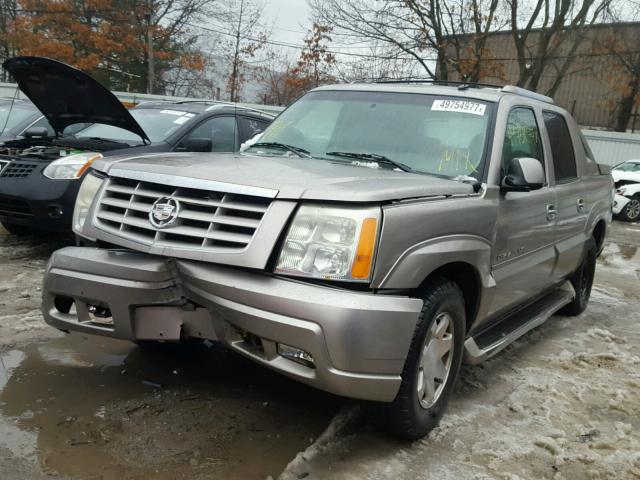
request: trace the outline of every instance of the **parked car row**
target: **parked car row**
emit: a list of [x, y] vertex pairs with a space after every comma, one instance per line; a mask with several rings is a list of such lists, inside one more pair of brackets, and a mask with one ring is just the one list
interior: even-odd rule
[[640, 220], [640, 159], [634, 159], [622, 163], [613, 168], [612, 174], [615, 185], [615, 194], [613, 207], [613, 211], [616, 216], [622, 220], [634, 222]]
[[241, 144], [264, 130], [274, 118], [273, 114], [249, 108], [217, 102], [148, 102], [129, 110], [108, 90], [83, 72], [59, 62], [39, 57], [16, 57], [5, 62], [2, 67], [11, 74], [31, 102], [20, 100], [0, 105], [0, 116], [11, 113], [11, 129], [5, 129], [4, 143], [0, 145], [0, 222], [13, 234], [26, 234], [38, 231], [70, 231], [72, 214], [80, 183], [95, 160], [124, 154], [142, 156], [152, 163], [154, 155], [163, 152], [237, 152]]

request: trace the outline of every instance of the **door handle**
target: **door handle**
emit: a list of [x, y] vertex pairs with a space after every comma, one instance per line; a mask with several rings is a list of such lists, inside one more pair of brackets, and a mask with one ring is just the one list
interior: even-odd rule
[[577, 202], [577, 210], [578, 212], [582, 212], [584, 211], [585, 203], [583, 199], [578, 199]]
[[547, 205], [546, 206], [546, 216], [549, 221], [556, 219], [557, 213], [557, 211], [554, 204], [549, 204]]

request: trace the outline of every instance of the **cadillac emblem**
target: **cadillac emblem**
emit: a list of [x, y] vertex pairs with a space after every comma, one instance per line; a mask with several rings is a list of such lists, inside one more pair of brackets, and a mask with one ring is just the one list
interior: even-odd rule
[[171, 197], [163, 197], [155, 201], [149, 213], [149, 220], [152, 225], [158, 229], [167, 227], [173, 224], [177, 220], [180, 207], [179, 201]]

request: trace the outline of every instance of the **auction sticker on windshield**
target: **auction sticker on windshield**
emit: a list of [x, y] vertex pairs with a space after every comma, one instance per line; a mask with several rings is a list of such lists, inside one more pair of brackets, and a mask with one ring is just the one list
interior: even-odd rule
[[431, 109], [433, 111], [442, 111], [466, 113], [478, 115], [485, 115], [486, 105], [481, 103], [464, 100], [456, 100], [442, 99], [440, 100], [434, 100]]

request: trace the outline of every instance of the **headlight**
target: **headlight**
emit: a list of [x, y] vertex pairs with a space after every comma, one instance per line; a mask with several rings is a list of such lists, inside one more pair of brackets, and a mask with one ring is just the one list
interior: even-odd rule
[[81, 234], [91, 206], [96, 194], [103, 183], [103, 179], [93, 174], [89, 174], [85, 178], [82, 183], [77, 196], [73, 216], [72, 227], [75, 233]]
[[76, 179], [81, 178], [83, 174], [95, 160], [102, 158], [102, 154], [94, 152], [86, 152], [70, 155], [59, 159], [52, 162], [44, 169], [43, 174], [50, 179]]
[[380, 217], [380, 208], [338, 208], [314, 206], [307, 206], [300, 207], [289, 229], [277, 262], [275, 272], [290, 275], [310, 277], [333, 280], [366, 282], [370, 279]]
[[621, 187], [617, 189], [616, 193], [619, 195], [625, 196], [626, 194], [626, 189], [625, 187]]

